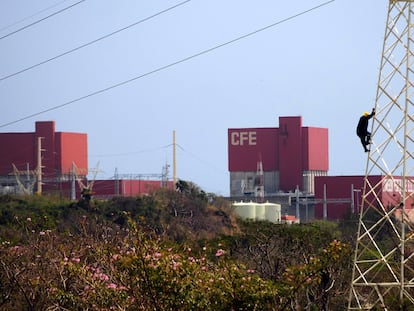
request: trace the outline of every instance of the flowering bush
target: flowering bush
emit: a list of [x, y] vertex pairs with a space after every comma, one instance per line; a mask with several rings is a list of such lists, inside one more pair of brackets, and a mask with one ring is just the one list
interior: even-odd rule
[[289, 267], [284, 274], [285, 283], [288, 285], [291, 298], [293, 305], [307, 306], [308, 308], [315, 307], [319, 310], [325, 310], [332, 309], [330, 298], [343, 294], [338, 284], [345, 279], [343, 275], [349, 273], [350, 269], [343, 269], [343, 267], [350, 268], [344, 263], [350, 263], [351, 248], [349, 244], [334, 239], [318, 256], [310, 256], [306, 263]]
[[261, 279], [251, 271], [225, 257], [225, 251], [207, 248], [197, 251], [187, 248], [182, 249], [163, 246], [161, 241], [153, 239], [150, 243], [141, 243], [143, 239], [139, 239], [135, 245], [133, 251], [122, 253], [119, 259], [120, 270], [126, 273], [128, 283], [135, 301], [144, 306], [152, 305], [157, 310], [269, 310], [275, 303], [277, 292], [276, 286], [270, 282]]
[[[342, 297], [348, 265], [349, 245], [336, 241], [330, 243], [332, 234], [330, 228], [322, 230], [317, 226], [278, 226], [268, 223], [248, 224], [251, 235], [242, 236], [231, 235], [233, 225], [232, 219], [223, 207], [218, 210], [210, 206], [204, 206], [204, 214], [200, 211], [194, 212], [192, 217], [171, 216], [165, 206], [174, 211], [184, 206], [197, 209], [181, 197], [183, 193], [163, 194], [156, 199], [149, 197], [124, 200], [120, 198], [113, 201], [94, 202], [95, 209], [86, 210], [73, 203], [53, 205], [44, 198], [16, 199], [0, 196], [0, 310], [235, 310], [261, 310], [342, 309], [331, 303], [335, 297]], [[197, 200], [207, 203], [204, 199], [197, 196]], [[174, 234], [175, 227], [180, 234]], [[222, 221], [226, 226], [220, 227]]]
[[26, 245], [13, 245], [3, 242], [0, 248], [1, 267], [0, 271], [1, 289], [0, 307], [9, 310], [157, 310], [273, 310], [278, 293], [277, 287], [271, 282], [262, 280], [255, 272], [231, 260], [224, 249], [207, 246], [198, 250], [169, 242], [149, 232], [132, 226], [129, 230], [114, 229], [91, 232], [93, 226], [88, 227], [85, 218], [80, 218], [80, 226], [82, 234], [76, 235], [55, 232], [51, 230], [27, 231], [27, 239], [31, 242]]

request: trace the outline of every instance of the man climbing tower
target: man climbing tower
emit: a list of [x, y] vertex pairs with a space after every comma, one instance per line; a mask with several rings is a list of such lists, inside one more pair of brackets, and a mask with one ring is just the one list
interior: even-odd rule
[[360, 139], [365, 152], [369, 152], [369, 150], [367, 147], [370, 143], [371, 138], [371, 134], [368, 130], [368, 122], [375, 114], [375, 108], [373, 108], [371, 114], [368, 112], [364, 112], [364, 114], [360, 117], [357, 128], [356, 133], [357, 131], [357, 135]]

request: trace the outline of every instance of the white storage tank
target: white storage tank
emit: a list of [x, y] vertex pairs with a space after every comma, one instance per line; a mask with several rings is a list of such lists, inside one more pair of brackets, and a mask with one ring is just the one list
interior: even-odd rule
[[236, 202], [232, 204], [234, 208], [235, 213], [240, 217], [245, 220], [263, 221], [266, 220], [273, 223], [281, 223], [281, 206], [280, 204], [265, 202], [267, 203], [246, 202], [240, 201], [242, 202]]
[[247, 203], [247, 202], [240, 201], [242, 202], [237, 202], [233, 203], [233, 207], [235, 208], [235, 213], [243, 219], [245, 220], [249, 219], [251, 220], [255, 220], [256, 218], [256, 214], [255, 203], [251, 202]]
[[265, 219], [270, 222], [276, 223], [280, 223], [281, 221], [281, 206], [280, 204], [270, 203], [268, 202], [264, 204], [265, 206]]
[[266, 220], [265, 215], [265, 211], [266, 205], [264, 204], [256, 203], [255, 205], [256, 215], [256, 219], [254, 220], [262, 221]]

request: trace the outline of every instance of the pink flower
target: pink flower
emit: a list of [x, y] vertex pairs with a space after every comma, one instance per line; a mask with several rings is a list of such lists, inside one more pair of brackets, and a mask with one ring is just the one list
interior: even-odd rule
[[102, 273], [96, 273], [96, 271], [93, 275], [94, 280], [95, 279], [99, 279], [105, 281], [104, 277]]
[[158, 258], [162, 257], [162, 254], [159, 252], [155, 252], [154, 255], [154, 257]]
[[107, 285], [107, 288], [112, 289], [116, 289], [117, 287], [118, 286], [114, 283], [111, 283]]
[[44, 236], [45, 234], [45, 232], [44, 231], [40, 231], [39, 234], [39, 235]]
[[177, 262], [173, 260], [173, 270], [177, 270], [181, 264], [180, 262]]
[[17, 245], [13, 247], [12, 246], [11, 250], [17, 252], [20, 248], [21, 247]]
[[226, 252], [224, 250], [220, 249], [218, 249], [215, 255], [217, 257], [223, 256], [222, 255]]
[[31, 218], [29, 216], [26, 220], [29, 222], [31, 222]]

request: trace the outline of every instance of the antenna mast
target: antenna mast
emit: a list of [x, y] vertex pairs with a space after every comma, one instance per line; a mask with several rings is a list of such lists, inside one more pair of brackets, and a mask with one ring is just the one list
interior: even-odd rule
[[176, 170], [176, 132], [174, 129], [173, 134], [173, 185], [174, 189], [175, 189], [177, 181]]
[[264, 179], [263, 164], [260, 156], [260, 160], [257, 163], [257, 168], [255, 182], [255, 193], [256, 199], [259, 203], [263, 203], [264, 201]]
[[[414, 305], [414, 179], [408, 176], [414, 176], [414, 91], [413, 76], [414, 72], [413, 37], [413, 0], [390, 0], [389, 5], [375, 106], [376, 114], [373, 119], [371, 132], [373, 139], [370, 153], [368, 154], [357, 237], [348, 310], [407, 310]], [[373, 178], [376, 174], [380, 178]]]
[[43, 168], [42, 163], [42, 151], [44, 151], [42, 148], [42, 141], [43, 137], [38, 137], [37, 152], [37, 194], [40, 195], [42, 194], [42, 173], [43, 175], [42, 168]]

